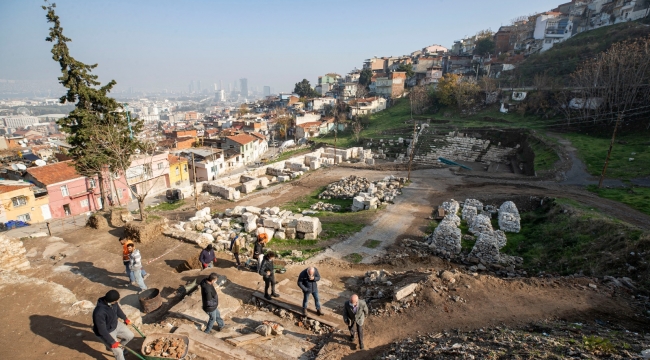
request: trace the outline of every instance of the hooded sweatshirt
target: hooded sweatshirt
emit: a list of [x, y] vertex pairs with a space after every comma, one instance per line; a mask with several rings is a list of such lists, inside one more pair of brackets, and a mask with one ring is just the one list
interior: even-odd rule
[[107, 344], [114, 344], [117, 340], [109, 334], [117, 328], [118, 317], [123, 320], [128, 319], [118, 304], [109, 305], [104, 296], [103, 297], [98, 299], [96, 307], [93, 312], [92, 319], [93, 317], [93, 331], [95, 335], [102, 338]]

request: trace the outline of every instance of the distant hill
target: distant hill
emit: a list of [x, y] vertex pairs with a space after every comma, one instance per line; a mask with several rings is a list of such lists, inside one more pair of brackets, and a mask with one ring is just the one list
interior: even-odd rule
[[579, 64], [599, 53], [608, 49], [614, 43], [626, 40], [630, 40], [650, 35], [650, 26], [639, 22], [628, 22], [597, 29], [579, 34], [562, 43], [554, 45], [551, 49], [543, 53], [530, 56], [517, 69], [522, 84], [532, 84], [532, 80], [536, 74], [546, 73], [549, 77], [560, 78], [562, 82], [566, 82], [570, 74], [575, 71]]

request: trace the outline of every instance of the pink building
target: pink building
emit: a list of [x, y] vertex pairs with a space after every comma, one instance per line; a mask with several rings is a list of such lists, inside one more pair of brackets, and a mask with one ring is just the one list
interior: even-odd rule
[[169, 188], [169, 170], [168, 151], [158, 152], [152, 155], [133, 155], [131, 165], [126, 172], [126, 178], [122, 177], [115, 182], [120, 183], [119, 187], [130, 186], [132, 199], [136, 197], [132, 194], [157, 194]]
[[41, 187], [47, 189], [49, 197], [49, 207], [53, 218], [60, 218], [77, 215], [87, 212], [100, 210], [102, 208], [101, 199], [98, 183], [96, 179], [90, 179], [79, 174], [71, 161], [66, 161], [44, 166], [28, 168], [24, 177], [24, 179]]

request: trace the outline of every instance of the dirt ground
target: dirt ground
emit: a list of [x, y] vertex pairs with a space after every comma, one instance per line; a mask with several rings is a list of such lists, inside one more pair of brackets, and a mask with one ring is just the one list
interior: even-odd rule
[[[456, 291], [468, 302], [460, 303], [435, 295], [427, 296], [423, 305], [406, 309], [397, 315], [370, 318], [366, 327], [366, 350], [359, 351], [340, 334], [334, 334], [327, 350], [335, 350], [337, 359], [366, 359], [378, 354], [391, 342], [414, 334], [450, 329], [474, 329], [497, 324], [519, 325], [548, 318], [605, 320], [618, 322], [637, 330], [648, 326], [638, 318], [639, 309], [634, 308], [626, 298], [607, 292], [588, 288], [574, 280], [533, 278], [508, 280], [482, 275], [475, 277], [463, 274]], [[647, 230], [650, 226], [650, 217], [619, 203], [600, 198], [576, 187], [561, 186], [551, 182], [529, 182], [524, 179], [502, 180], [463, 177], [455, 175], [447, 169], [426, 169], [413, 172], [412, 183], [395, 203], [376, 213], [371, 223], [359, 233], [331, 246], [325, 253], [312, 260], [323, 276], [333, 282], [333, 288], [350, 291], [349, 278], [363, 276], [367, 270], [384, 269], [391, 271], [452, 269], [454, 265], [434, 257], [418, 262], [405, 262], [399, 266], [363, 264], [352, 264], [340, 259], [350, 252], [359, 252], [360, 244], [368, 239], [382, 240], [381, 246], [366, 253], [365, 261], [388, 250], [402, 238], [422, 236], [433, 206], [451, 198], [461, 200], [467, 197], [528, 195], [570, 198]], [[4, 326], [0, 334], [0, 358], [27, 359], [52, 357], [58, 359], [96, 359], [111, 358], [92, 333], [90, 313], [70, 312], [70, 305], [59, 300], [56, 288], [26, 281], [0, 284], [0, 304]], [[77, 300], [88, 300], [93, 303], [109, 289], [116, 288], [122, 293], [123, 303], [137, 305], [136, 289], [127, 283], [121, 258], [121, 247], [117, 240], [123, 231], [120, 227], [102, 231], [86, 228], [63, 235], [61, 240], [42, 238], [24, 240], [32, 267], [22, 275], [62, 285], [73, 293]], [[197, 246], [162, 236], [157, 240], [139, 247], [150, 275], [146, 282], [148, 286], [160, 289], [164, 300], [163, 308], [143, 317], [145, 328], [163, 320], [167, 309], [175, 303], [175, 289], [194, 277], [174, 271], [175, 267], [201, 250]], [[376, 180], [390, 174], [405, 176], [396, 172], [336, 167], [309, 173], [297, 181], [273, 186], [242, 199], [236, 205], [277, 206], [310, 193], [315, 189], [352, 174]], [[216, 270], [238, 286], [231, 295], [245, 303], [261, 284], [258, 274], [234, 270], [232, 258], [221, 252]], [[277, 280], [289, 279], [292, 284], [305, 265], [291, 265], [285, 274], [278, 274]], [[212, 210], [222, 211], [236, 203], [216, 199], [209, 204]], [[183, 219], [194, 215], [194, 209], [166, 213], [170, 219]]]

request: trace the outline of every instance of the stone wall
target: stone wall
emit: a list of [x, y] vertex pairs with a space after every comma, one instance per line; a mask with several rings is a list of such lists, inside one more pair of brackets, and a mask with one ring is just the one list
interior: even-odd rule
[[9, 239], [4, 235], [0, 235], [0, 270], [13, 271], [18, 271], [25, 270], [30, 268], [30, 264], [26, 257], [26, 251], [23, 242], [18, 239]]
[[440, 156], [455, 161], [478, 162], [487, 164], [498, 163], [509, 164], [509, 157], [515, 154], [519, 146], [514, 148], [501, 146], [501, 142], [496, 144], [487, 139], [482, 139], [470, 137], [465, 134], [456, 132], [451, 132], [443, 137], [421, 137], [419, 140], [425, 143], [420, 144], [419, 148], [424, 149], [413, 157], [416, 162], [436, 162]]

